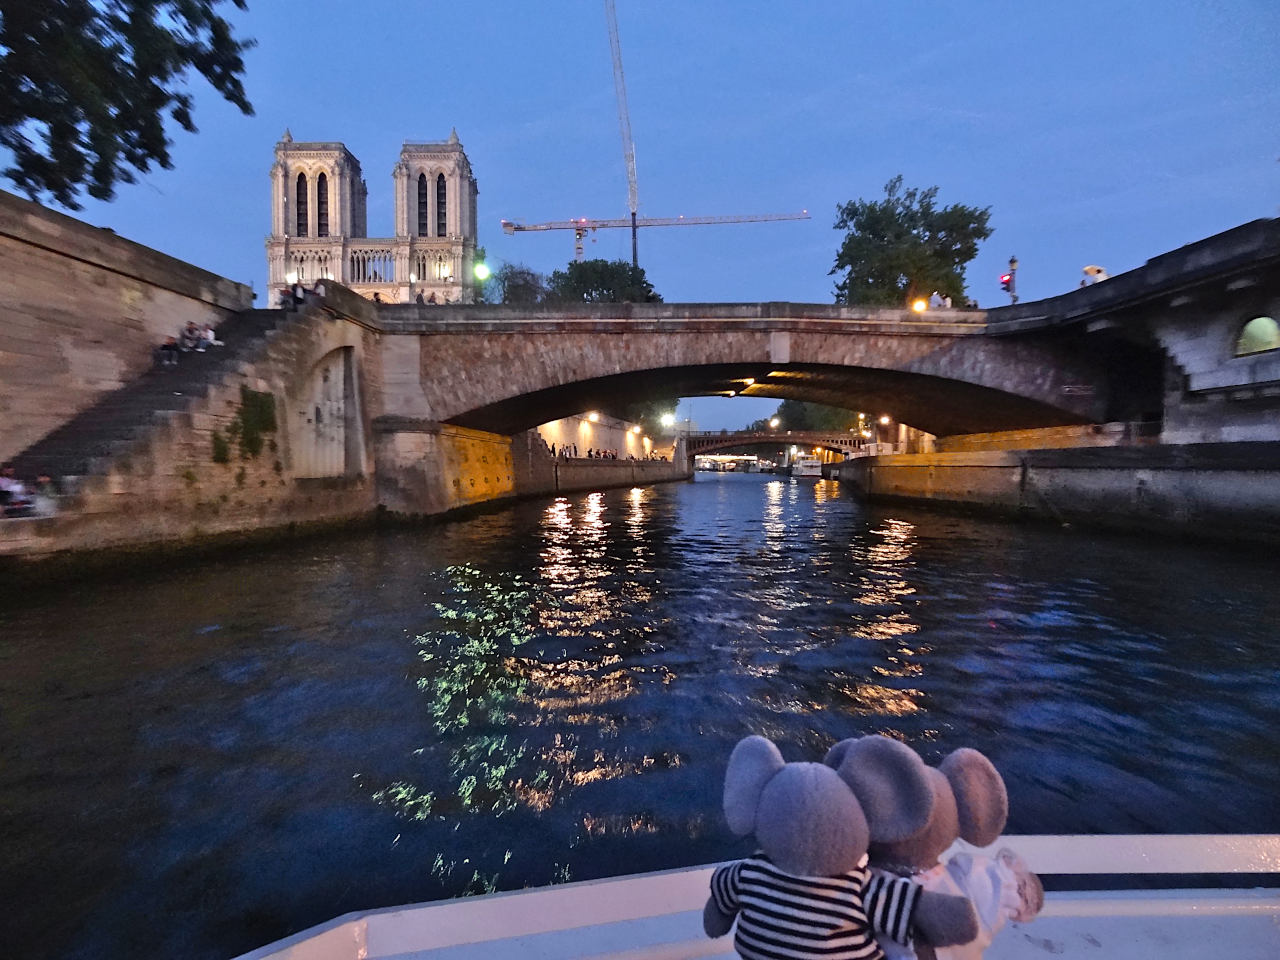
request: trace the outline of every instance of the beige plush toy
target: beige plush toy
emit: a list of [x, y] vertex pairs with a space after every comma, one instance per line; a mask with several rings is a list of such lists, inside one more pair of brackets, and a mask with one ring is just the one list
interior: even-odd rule
[[[1016, 853], [1004, 847], [993, 858], [959, 852], [944, 863], [938, 859], [958, 838], [980, 848], [994, 843], [1003, 831], [1009, 811], [1005, 783], [989, 760], [977, 750], [961, 748], [948, 755], [936, 769], [926, 767], [934, 800], [928, 822], [911, 836], [895, 838], [872, 830], [869, 843], [870, 865], [893, 875], [913, 878], [929, 891], [965, 896], [973, 904], [978, 920], [978, 934], [966, 943], [941, 944], [924, 932], [912, 947], [883, 937], [880, 941], [889, 960], [928, 960], [981, 960], [983, 952], [1006, 921], [1028, 922], [1042, 909], [1044, 896], [1042, 884]], [[873, 766], [866, 762], [886, 751], [904, 748], [898, 741], [878, 736], [842, 741], [829, 751], [824, 761], [858, 792], [859, 782]]]
[[964, 897], [928, 892], [910, 880], [868, 870], [867, 849], [870, 836], [908, 838], [929, 823], [934, 802], [926, 765], [908, 748], [858, 752], [847, 765], [862, 765], [859, 776], [818, 763], [785, 763], [774, 743], [757, 735], [742, 740], [733, 750], [725, 777], [724, 809], [731, 831], [741, 836], [754, 835], [761, 849], [754, 856], [716, 869], [704, 913], [704, 929], [711, 938], [727, 934], [737, 918], [735, 950], [748, 960], [817, 958], [883, 960], [875, 935], [905, 944], [918, 935], [933, 943], [965, 943], [977, 936], [977, 922], [972, 907]]

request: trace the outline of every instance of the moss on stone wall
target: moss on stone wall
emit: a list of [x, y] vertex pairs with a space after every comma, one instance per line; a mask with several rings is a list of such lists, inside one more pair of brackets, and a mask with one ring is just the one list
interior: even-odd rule
[[226, 437], [224, 437], [221, 431], [214, 430], [211, 437], [212, 445], [212, 456], [213, 462], [223, 464], [228, 463], [230, 459], [230, 446]]
[[237, 440], [241, 459], [256, 458], [262, 451], [265, 443], [264, 434], [276, 432], [277, 426], [275, 412], [274, 397], [271, 393], [255, 391], [242, 385], [240, 389], [241, 403], [227, 429], [228, 437]]

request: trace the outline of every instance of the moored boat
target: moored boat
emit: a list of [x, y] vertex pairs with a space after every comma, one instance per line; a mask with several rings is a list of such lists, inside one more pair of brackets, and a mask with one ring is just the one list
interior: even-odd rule
[[795, 458], [792, 464], [791, 475], [795, 477], [822, 477], [822, 461], [816, 457], [799, 456]]

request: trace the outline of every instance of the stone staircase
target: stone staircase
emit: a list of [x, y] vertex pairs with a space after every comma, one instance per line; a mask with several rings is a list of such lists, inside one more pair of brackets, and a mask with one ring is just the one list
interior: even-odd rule
[[18, 476], [29, 481], [41, 474], [51, 475], [67, 495], [78, 491], [84, 478], [105, 473], [114, 459], [128, 452], [169, 416], [188, 410], [240, 364], [255, 359], [277, 332], [294, 322], [302, 314], [280, 310], [252, 309], [231, 316], [217, 328], [217, 336], [225, 345], [181, 354], [177, 365], [155, 365], [133, 381], [107, 395], [11, 459]]

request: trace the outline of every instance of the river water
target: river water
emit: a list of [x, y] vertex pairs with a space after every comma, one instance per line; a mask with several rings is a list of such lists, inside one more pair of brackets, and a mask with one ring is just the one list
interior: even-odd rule
[[964, 744], [988, 752], [1009, 782], [1012, 833], [1280, 832], [1279, 559], [1228, 550], [859, 504], [834, 482], [703, 474], [694, 482], [525, 502], [461, 522], [315, 540], [0, 600], [0, 942], [6, 955], [26, 958], [227, 957], [349, 910], [708, 862], [744, 854], [718, 809], [724, 763], [735, 741], [751, 732], [772, 736], [789, 759], [818, 759], [834, 740], [878, 731], [907, 739], [931, 761]]

